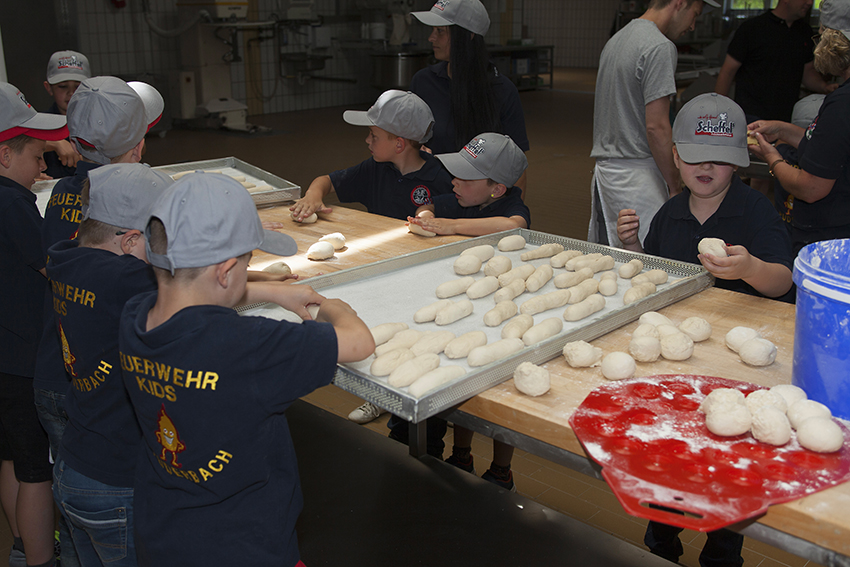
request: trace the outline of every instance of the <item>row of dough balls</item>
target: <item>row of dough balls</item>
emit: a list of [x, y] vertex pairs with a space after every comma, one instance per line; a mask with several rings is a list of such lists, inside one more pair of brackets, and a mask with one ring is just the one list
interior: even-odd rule
[[761, 337], [757, 331], [751, 328], [742, 326], [738, 326], [730, 330], [725, 337], [725, 343], [730, 350], [737, 352], [742, 361], [753, 366], [766, 366], [772, 364], [775, 360], [777, 353], [777, 347], [770, 341]]
[[[339, 250], [345, 247], [345, 236], [338, 232], [322, 236], [318, 242], [312, 245], [307, 252], [307, 258], [313, 260], [321, 260], [328, 259], [334, 256], [335, 251]], [[283, 261], [279, 261], [269, 265], [262, 270], [269, 273], [285, 275], [291, 273], [291, 267]]]
[[565, 344], [563, 354], [568, 364], [573, 367], [589, 367], [601, 365], [603, 377], [610, 380], [619, 380], [633, 377], [636, 369], [636, 361], [645, 362], [656, 362], [659, 357], [679, 361], [688, 359], [693, 354], [695, 342], [701, 342], [710, 338], [712, 330], [709, 322], [699, 317], [689, 317], [676, 327], [668, 317], [656, 312], [648, 312], [641, 315], [638, 326], [633, 333], [628, 353], [618, 351], [610, 353], [603, 358], [602, 350], [584, 341], [576, 341]]
[[[247, 181], [245, 176], [237, 175], [233, 175], [225, 174], [227, 175], [241, 184], [251, 193], [265, 191], [270, 191], [274, 189], [271, 185], [262, 185], [258, 186], [251, 182]], [[175, 182], [182, 177], [198, 171], [202, 171], [205, 173], [211, 173], [222, 174], [222, 170], [189, 170], [170, 175]]]
[[706, 427], [714, 434], [720, 436], [736, 436], [750, 433], [758, 441], [776, 446], [783, 446], [791, 440], [792, 430], [796, 430], [797, 441], [802, 447], [815, 452], [827, 453], [837, 451], [843, 446], [844, 438], [841, 428], [832, 420], [832, 414], [828, 407], [813, 400], [808, 400], [805, 391], [796, 386], [784, 384], [767, 389], [757, 390], [746, 396], [739, 390], [732, 388], [719, 388], [712, 391], [702, 402], [699, 409], [706, 414]]

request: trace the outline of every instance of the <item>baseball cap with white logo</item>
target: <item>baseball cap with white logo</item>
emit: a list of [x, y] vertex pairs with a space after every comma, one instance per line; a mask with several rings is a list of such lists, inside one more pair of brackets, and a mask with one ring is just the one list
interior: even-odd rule
[[294, 239], [285, 234], [264, 229], [251, 196], [240, 183], [226, 175], [200, 172], [195, 172], [183, 177], [163, 193], [154, 205], [151, 214], [163, 223], [167, 238], [167, 250], [165, 254], [154, 254], [150, 249], [150, 226], [146, 230], [146, 249], [148, 259], [152, 265], [173, 272], [177, 269], [205, 267], [238, 257], [257, 248], [277, 256], [291, 256], [297, 252], [298, 246]]
[[457, 25], [472, 32], [484, 36], [490, 27], [490, 19], [486, 9], [480, 0], [438, 0], [429, 11], [412, 12], [412, 15], [425, 25], [432, 26], [442, 26]]
[[453, 176], [460, 179], [469, 180], [490, 179], [498, 183], [504, 184], [509, 189], [514, 186], [528, 166], [527, 158], [523, 152], [508, 135], [494, 133], [484, 133], [475, 137], [457, 153], [445, 154], [436, 156]]
[[368, 111], [357, 111], [349, 110], [344, 112], [343, 117], [347, 123], [359, 126], [376, 126], [396, 136], [422, 143], [426, 142], [431, 138], [434, 121], [431, 109], [420, 97], [413, 93], [396, 90], [388, 90], [383, 93]]
[[101, 164], [109, 163], [111, 159], [122, 155], [138, 144], [143, 138], [148, 129], [148, 111], [142, 98], [124, 81], [116, 77], [104, 76], [90, 78], [82, 82], [69, 102], [67, 114], [70, 139], [85, 158]]
[[88, 203], [82, 207], [83, 219], [92, 219], [118, 227], [144, 231], [148, 223], [153, 204], [162, 193], [175, 182], [169, 176], [140, 163], [126, 164], [108, 164], [91, 170], [88, 174], [90, 185]]
[[706, 162], [721, 162], [743, 167], [749, 166], [750, 162], [747, 146], [747, 122], [743, 111], [740, 106], [727, 97], [714, 93], [708, 93], [697, 96], [682, 107], [675, 119], [672, 130], [674, 144], [681, 159], [690, 164]]
[[86, 56], [81, 53], [73, 51], [57, 51], [50, 57], [47, 68], [47, 82], [52, 85], [65, 81], [76, 81], [81, 82], [91, 77], [91, 72], [89, 62]]
[[4, 82], [0, 82], [0, 142], [22, 135], [48, 141], [64, 140], [68, 135], [65, 116], [37, 112], [28, 102], [21, 91], [11, 84]]

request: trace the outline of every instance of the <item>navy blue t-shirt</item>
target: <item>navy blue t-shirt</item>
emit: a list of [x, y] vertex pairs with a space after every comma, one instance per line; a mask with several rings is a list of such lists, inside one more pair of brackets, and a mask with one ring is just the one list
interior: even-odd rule
[[845, 81], [838, 89], [826, 96], [816, 118], [807, 129], [797, 148], [798, 163], [801, 169], [817, 177], [836, 180], [831, 190], [824, 198], [809, 204], [793, 197], [784, 200], [787, 213], [790, 218], [793, 244], [796, 250], [809, 243], [829, 239], [850, 238], [850, 81]]
[[[433, 114], [435, 121], [432, 138], [425, 144], [436, 155], [460, 151], [467, 140], [458, 145], [456, 141], [454, 118], [451, 109], [451, 80], [447, 72], [448, 62], [442, 61], [417, 72], [411, 80], [410, 89], [427, 103]], [[523, 111], [516, 86], [509, 80], [497, 72], [491, 80], [500, 116], [500, 133], [508, 135], [524, 151], [528, 151], [530, 146], [527, 136]]]
[[[49, 176], [55, 179], [72, 176], [75, 174], [75, 167], [70, 167], [63, 165], [56, 151], [50, 151], [45, 153], [44, 151], [43, 158], [47, 167], [44, 173]], [[48, 110], [47, 113], [57, 115], [61, 115], [61, 114], [55, 101]]]
[[79, 246], [77, 241], [65, 240], [51, 247], [47, 269], [53, 296], [55, 326], [63, 347], [64, 368], [71, 380], [65, 404], [68, 420], [61, 443], [60, 455], [69, 467], [88, 477], [111, 486], [132, 487], [141, 434], [122, 377], [118, 348], [118, 330], [121, 313], [126, 302], [137, 294], [156, 290], [156, 281], [149, 264], [131, 255], [117, 255], [110, 251]]
[[0, 372], [33, 378], [38, 346], [43, 326], [42, 310], [48, 280], [39, 272], [45, 265], [41, 244], [41, 228], [42, 218], [36, 205], [36, 195], [29, 190], [11, 179], [0, 176], [0, 291]]
[[[45, 216], [41, 231], [41, 239], [46, 262], [49, 248], [61, 241], [74, 238], [82, 218], [81, 207], [81, 194], [83, 182], [87, 179], [88, 172], [100, 165], [95, 163], [80, 161], [74, 176], [61, 179], [55, 184], [45, 212]], [[38, 358], [35, 369], [34, 387], [62, 393], [67, 392], [69, 379], [64, 368], [60, 342], [53, 319], [53, 297], [51, 291], [47, 289], [44, 308], [45, 312], [44, 329], [38, 349]]]
[[[691, 213], [689, 207], [690, 191], [686, 188], [663, 205], [652, 220], [643, 248], [647, 254], [698, 264], [698, 244], [701, 239], [710, 237], [721, 239], [729, 245], [743, 245], [751, 255], [767, 263], [778, 263], [792, 269], [790, 239], [781, 219], [769, 200], [762, 194], [743, 183], [737, 175], [733, 175], [731, 185], [717, 211], [702, 225]], [[718, 287], [757, 296], [763, 296], [743, 280], [726, 280], [717, 278], [714, 283]]]
[[123, 377], [143, 433], [142, 454], [137, 471], [134, 506], [137, 556], [140, 565], [215, 565], [294, 566], [299, 560], [295, 524], [303, 503], [295, 454], [284, 412], [293, 401], [332, 381], [339, 351], [333, 326], [312, 321], [296, 324], [257, 317], [241, 317], [232, 309], [210, 305], [187, 307], [156, 328], [146, 331], [147, 314], [156, 302], [157, 292], [136, 296], [127, 303], [121, 319], [119, 339]]
[[357, 165], [346, 169], [333, 172], [329, 176], [340, 202], [358, 202], [363, 204], [369, 212], [402, 220], [415, 215], [416, 210], [422, 205], [430, 204], [435, 196], [452, 192], [452, 178], [439, 161], [427, 152], [421, 151], [420, 155], [426, 162], [419, 170], [403, 175], [391, 162], [377, 162], [371, 157]]
[[530, 211], [521, 198], [521, 190], [517, 187], [512, 187], [503, 197], [482, 208], [477, 206], [469, 207], [462, 207], [458, 202], [455, 194], [440, 196], [434, 200], [435, 214], [436, 218], [449, 218], [453, 219], [466, 218], [486, 218], [500, 216], [508, 218], [514, 216], [521, 216], [526, 220], [527, 228], [531, 228]]

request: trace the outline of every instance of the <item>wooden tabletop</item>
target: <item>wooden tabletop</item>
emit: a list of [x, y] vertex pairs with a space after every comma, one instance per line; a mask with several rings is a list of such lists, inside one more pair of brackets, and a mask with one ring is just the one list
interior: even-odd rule
[[[712, 335], [707, 341], [696, 344], [694, 354], [689, 360], [680, 362], [662, 360], [654, 363], [638, 363], [636, 375], [685, 374], [717, 376], [769, 386], [791, 382], [795, 309], [792, 305], [712, 288], [660, 310], [676, 324], [691, 316], [703, 316], [712, 326]], [[338, 207], [312, 225], [299, 225], [290, 220], [288, 208], [278, 207], [259, 212], [262, 220], [284, 222], [284, 231], [294, 237], [300, 246], [298, 256], [282, 259], [304, 277], [352, 267], [464, 239], [458, 236], [426, 238], [409, 234], [403, 221]], [[606, 382], [599, 368], [573, 369], [560, 356], [544, 364], [551, 374], [551, 391], [536, 399], [519, 393], [510, 380], [468, 400], [459, 410], [582, 456], [586, 455], [569, 424], [569, 418], [590, 391]], [[759, 522], [850, 557], [850, 483], [846, 483], [787, 504], [772, 506]], [[725, 346], [724, 335], [732, 328], [740, 325], [753, 327], [779, 347], [776, 361], [768, 367], [758, 368], [746, 365]], [[340, 231], [347, 238], [347, 247], [328, 261], [316, 262], [305, 259], [306, 249], [322, 235]], [[592, 341], [605, 352], [626, 351], [637, 321]], [[257, 251], [251, 263], [255, 270], [280, 259]]]

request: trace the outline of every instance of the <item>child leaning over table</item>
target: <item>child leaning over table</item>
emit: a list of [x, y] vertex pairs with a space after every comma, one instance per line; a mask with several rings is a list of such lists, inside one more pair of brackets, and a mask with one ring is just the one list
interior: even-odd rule
[[[625, 209], [619, 212], [617, 233], [626, 249], [693, 263], [699, 262], [717, 278], [716, 286], [748, 294], [778, 297], [789, 291], [792, 284], [790, 239], [779, 215], [766, 197], [743, 183], [735, 173], [737, 167], [749, 166], [747, 143], [747, 123], [743, 112], [737, 104], [724, 96], [711, 93], [695, 97], [681, 109], [673, 124], [674, 160], [686, 186], [682, 192], [665, 203], [653, 218], [643, 248], [637, 238], [639, 221], [634, 210]], [[700, 556], [700, 566], [740, 566], [743, 535], [724, 529], [710, 532]], [[678, 535], [683, 529], [650, 520], [643, 540], [651, 552], [676, 563], [684, 551]], [[725, 242], [729, 256], [724, 258], [698, 252], [697, 247], [701, 239], [707, 237], [720, 238]]]
[[[410, 218], [409, 222], [418, 224], [427, 230], [441, 234], [458, 234], [477, 236], [517, 228], [527, 228], [530, 224], [530, 211], [521, 198], [521, 191], [515, 184], [527, 167], [527, 160], [523, 151], [506, 134], [484, 133], [475, 137], [457, 153], [437, 155], [439, 159], [453, 176], [454, 194], [436, 197], [433, 204], [420, 207], [415, 218]], [[493, 461], [482, 478], [511, 491], [517, 490], [512, 477], [511, 464], [514, 447], [493, 439]], [[445, 461], [463, 470], [475, 474], [471, 444], [475, 432], [455, 425], [452, 455]], [[391, 421], [392, 436], [404, 435], [407, 423], [395, 418]]]

